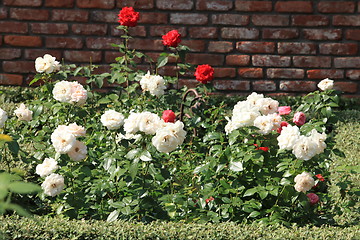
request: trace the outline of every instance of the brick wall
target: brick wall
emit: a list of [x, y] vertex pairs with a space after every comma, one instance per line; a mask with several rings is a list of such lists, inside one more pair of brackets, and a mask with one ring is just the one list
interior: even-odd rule
[[[261, 1], [219, 0], [32, 0], [2, 0], [0, 11], [0, 84], [26, 86], [35, 72], [33, 59], [48, 53], [59, 59], [64, 58], [67, 63], [87, 64], [90, 58], [104, 70], [108, 69], [108, 63], [112, 63], [119, 53], [108, 44], [119, 41], [120, 32], [116, 28], [118, 11], [125, 6], [134, 6], [141, 16], [138, 26], [131, 29], [131, 35], [135, 37], [130, 46], [139, 49], [154, 57], [165, 50], [161, 42], [161, 36], [171, 29], [178, 29], [182, 36], [182, 43], [192, 48], [186, 59], [193, 64], [211, 64], [215, 69], [214, 85], [219, 91], [227, 93], [242, 93], [253, 91], [277, 94], [299, 94], [314, 90], [320, 80], [327, 77], [335, 80], [336, 86], [348, 95], [359, 96], [360, 68], [359, 46], [360, 34], [360, 1]], [[181, 79], [180, 84], [193, 85], [195, 81], [190, 73]], [[165, 66], [160, 73], [174, 75], [172, 66]]]

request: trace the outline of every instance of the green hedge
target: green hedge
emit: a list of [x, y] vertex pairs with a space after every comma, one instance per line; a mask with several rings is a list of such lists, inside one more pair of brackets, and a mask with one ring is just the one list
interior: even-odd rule
[[286, 228], [282, 226], [265, 226], [253, 224], [237, 224], [233, 223], [207, 224], [193, 224], [162, 222], [154, 222], [150, 224], [135, 223], [124, 221], [118, 221], [110, 223], [101, 221], [79, 221], [54, 218], [37, 218], [33, 219], [14, 217], [1, 217], [0, 232], [3, 233], [2, 239], [19, 239], [23, 240], [38, 239], [89, 239], [93, 240], [98, 239], [198, 239], [323, 239], [359, 239], [360, 234], [360, 230], [358, 226], [353, 226], [344, 228], [323, 226], [321, 227], [315, 227], [311, 226], [303, 227], [294, 226], [290, 228]]

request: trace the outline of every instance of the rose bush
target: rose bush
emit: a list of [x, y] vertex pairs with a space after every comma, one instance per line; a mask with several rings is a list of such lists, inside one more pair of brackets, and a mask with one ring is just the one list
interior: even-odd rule
[[[25, 202], [30, 202], [28, 209], [39, 214], [59, 214], [78, 219], [134, 219], [145, 222], [157, 219], [166, 219], [190, 221], [245, 221], [252, 219], [267, 223], [280, 222], [286, 224], [290, 222], [315, 221], [309, 218], [309, 213], [331, 204], [331, 197], [325, 192], [318, 192], [316, 186], [318, 173], [327, 178], [331, 154], [342, 154], [335, 150], [331, 127], [336, 120], [332, 111], [340, 103], [336, 90], [327, 89], [309, 94], [299, 106], [279, 107], [279, 101], [255, 92], [233, 105], [217, 101], [207, 93], [212, 90], [211, 83], [214, 77], [214, 69], [206, 64], [197, 66], [194, 75], [199, 84], [196, 90], [170, 88], [182, 74], [190, 72], [196, 68], [184, 61], [188, 47], [180, 45], [180, 37], [174, 31], [163, 36], [166, 52], [160, 54], [153, 69], [153, 60], [142, 53], [128, 47], [128, 28], [136, 25], [139, 15], [131, 8], [123, 8], [119, 14], [119, 29], [124, 32], [122, 44], [114, 45], [122, 54], [111, 66], [111, 72], [93, 74], [96, 66], [54, 65], [57, 61], [50, 56], [36, 61], [38, 73], [31, 83], [42, 81], [34, 99], [27, 101], [21, 111], [12, 109], [7, 112], [0, 109], [0, 126], [5, 126], [3, 132], [13, 135], [13, 139], [3, 146], [4, 159], [16, 159], [23, 163], [23, 174], [26, 179], [42, 186], [43, 192], [37, 196], [28, 196]], [[176, 77], [159, 76], [158, 69], [168, 64], [169, 57], [175, 58]], [[142, 58], [149, 62], [149, 68], [144, 71], [137, 68], [135, 58]], [[98, 91], [106, 83], [114, 84], [114, 88], [105, 94]], [[43, 63], [44, 59], [51, 59], [53, 71], [46, 71], [47, 62]], [[72, 77], [83, 78], [86, 82], [78, 83]], [[316, 192], [320, 200], [314, 201], [314, 195], [305, 195]]]

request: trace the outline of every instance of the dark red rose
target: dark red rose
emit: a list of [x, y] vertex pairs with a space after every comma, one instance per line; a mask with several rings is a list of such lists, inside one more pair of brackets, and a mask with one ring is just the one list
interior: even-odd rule
[[316, 174], [318, 175], [314, 175], [320, 180], [318, 181], [323, 181], [321, 182], [325, 181], [324, 177], [320, 174]]
[[118, 21], [121, 25], [131, 27], [135, 27], [137, 24], [138, 19], [139, 21], [139, 12], [134, 11], [133, 7], [125, 7], [121, 9], [118, 15]]
[[294, 114], [293, 121], [297, 126], [301, 126], [305, 124], [306, 119], [306, 115], [302, 112], [298, 112]]
[[177, 30], [173, 30], [171, 31], [170, 31], [166, 34], [162, 36], [163, 41], [162, 41], [165, 46], [172, 47], [177, 47], [178, 45], [181, 41], [181, 36]]
[[176, 117], [175, 113], [171, 110], [165, 110], [164, 112], [163, 110], [162, 116], [162, 120], [163, 118], [164, 122], [169, 122], [174, 123], [176, 118]]
[[203, 65], [198, 65], [198, 67], [197, 67], [194, 75], [195, 75], [197, 81], [201, 82], [201, 83], [205, 84], [209, 82], [213, 79], [214, 71], [214, 69], [209, 65], [205, 64]]
[[282, 121], [280, 124], [280, 126], [277, 130], [278, 133], [281, 133], [283, 127], [285, 127], [289, 125], [286, 121]]
[[310, 204], [310, 205], [314, 205], [318, 203], [320, 199], [319, 196], [314, 193], [308, 193], [307, 196], [309, 200]]

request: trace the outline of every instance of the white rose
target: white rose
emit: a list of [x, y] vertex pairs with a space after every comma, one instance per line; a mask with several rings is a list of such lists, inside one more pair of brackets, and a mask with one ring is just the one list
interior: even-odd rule
[[274, 113], [276, 113], [278, 109], [279, 103], [279, 102], [270, 98], [262, 98], [257, 101], [256, 100], [256, 105], [259, 109], [262, 114], [266, 115]]
[[258, 94], [255, 92], [252, 93], [248, 96], [246, 101], [252, 105], [253, 106], [257, 106], [257, 104], [256, 104], [260, 99], [264, 98], [264, 95], [262, 94]]
[[141, 114], [139, 113], [131, 112], [128, 118], [124, 120], [124, 131], [129, 134], [135, 134], [139, 129], [139, 124], [140, 116]]
[[168, 153], [172, 151], [177, 148], [178, 144], [178, 139], [176, 138], [171, 130], [167, 128], [162, 128], [157, 131], [155, 136], [152, 139], [152, 143], [158, 151], [166, 153]]
[[3, 128], [5, 124], [5, 122], [8, 118], [8, 116], [6, 112], [2, 109], [0, 107], [0, 128]]
[[164, 90], [166, 89], [164, 78], [158, 75], [151, 75], [149, 71], [148, 70], [147, 74], [142, 77], [140, 81], [140, 85], [143, 91], [149, 91], [151, 95], [155, 96], [159, 96], [158, 97], [164, 94]]
[[310, 137], [315, 143], [316, 141], [317, 147], [317, 154], [324, 152], [324, 151], [327, 146], [325, 142], [325, 141], [327, 137], [325, 133], [319, 134], [314, 128], [310, 133]]
[[275, 113], [273, 114], [271, 114], [262, 116], [258, 116], [254, 121], [254, 126], [260, 129], [257, 131], [262, 134], [266, 135], [277, 129], [280, 125], [281, 120], [281, 116]]
[[281, 149], [292, 150], [294, 146], [300, 137], [300, 131], [298, 127], [297, 126], [293, 126], [289, 125], [284, 127], [283, 126], [281, 133], [277, 138], [279, 148]]
[[110, 130], [114, 130], [120, 128], [124, 123], [124, 115], [114, 110], [108, 110], [102, 115], [100, 120], [102, 124]]
[[71, 86], [71, 96], [70, 103], [78, 103], [76, 104], [80, 106], [82, 105], [86, 102], [87, 98], [87, 92], [81, 84], [77, 82], [70, 82]]
[[83, 142], [76, 140], [75, 144], [74, 144], [72, 149], [68, 152], [67, 153], [70, 158], [75, 161], [80, 161], [86, 158], [87, 154], [87, 148], [85, 144]]
[[319, 84], [317, 85], [319, 89], [323, 90], [321, 91], [329, 90], [333, 88], [334, 82], [333, 80], [326, 78], [319, 82]]
[[305, 192], [310, 190], [315, 184], [315, 182], [310, 173], [304, 172], [302, 173], [297, 175], [294, 179], [295, 183], [296, 183], [295, 186], [294, 185], [296, 191], [305, 193]]
[[53, 94], [54, 99], [55, 99], [61, 102], [65, 102], [69, 103], [71, 101], [72, 97], [72, 86], [71, 82], [65, 81], [60, 81], [55, 84], [52, 92]]
[[155, 134], [157, 129], [161, 126], [161, 122], [160, 117], [156, 114], [148, 112], [142, 112], [139, 117], [138, 124], [140, 132], [141, 131], [145, 133], [146, 134], [151, 134], [151, 135]]
[[54, 131], [51, 136], [51, 140], [56, 152], [63, 154], [69, 152], [73, 147], [76, 141], [76, 140], [75, 136], [67, 131], [62, 131], [59, 129], [58, 129]]
[[14, 111], [15, 115], [17, 116], [19, 120], [30, 121], [32, 120], [32, 116], [33, 112], [26, 107], [22, 102], [19, 107]]
[[233, 131], [237, 129], [236, 127], [230, 119], [226, 119], [228, 120], [228, 122], [225, 127], [225, 132], [227, 135]]
[[54, 171], [60, 167], [57, 165], [57, 161], [52, 158], [45, 158], [42, 164], [38, 164], [36, 167], [36, 174], [40, 175], [42, 177], [48, 176], [49, 175]]
[[234, 106], [233, 113], [231, 121], [235, 129], [241, 128], [239, 127], [251, 126], [254, 124], [254, 120], [259, 116], [260, 116], [260, 113], [258, 108], [253, 106], [250, 102], [246, 101], [240, 101]]
[[318, 151], [319, 151], [318, 148], [317, 142], [312, 139], [311, 137], [301, 136], [300, 137], [296, 143], [294, 144], [292, 153], [295, 155], [297, 159], [304, 160], [309, 160], [316, 155], [317, 155]]
[[45, 72], [48, 74], [59, 70], [61, 65], [60, 65], [58, 61], [56, 61], [56, 58], [48, 54], [45, 54], [43, 58], [41, 57], [36, 58], [35, 63], [35, 67], [37, 72], [41, 73]]
[[52, 173], [51, 175], [47, 176], [41, 186], [44, 191], [45, 194], [53, 197], [61, 193], [61, 192], [64, 188], [65, 184], [64, 183], [64, 177], [58, 174]]
[[82, 126], [80, 126], [75, 123], [72, 123], [67, 126], [66, 131], [67, 131], [72, 134], [76, 137], [78, 137], [82, 136], [82, 137], [86, 135], [86, 131], [84, 127]]

